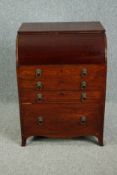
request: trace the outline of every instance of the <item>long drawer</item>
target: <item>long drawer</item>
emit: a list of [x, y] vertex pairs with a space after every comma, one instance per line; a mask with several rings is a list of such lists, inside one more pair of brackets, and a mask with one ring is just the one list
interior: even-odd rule
[[79, 105], [72, 103], [74, 104], [66, 104], [68, 105], [62, 104], [43, 104], [23, 105], [21, 106], [23, 115], [22, 118], [23, 126], [23, 130], [26, 135], [39, 135], [55, 137], [72, 137], [85, 134], [89, 135], [93, 133], [93, 134], [97, 132], [99, 126], [98, 119], [99, 114], [100, 110], [99, 106], [94, 106], [84, 105], [86, 106]]
[[42, 103], [59, 102], [63, 103], [66, 102], [73, 103], [71, 102], [82, 103], [100, 103], [104, 97], [102, 91], [89, 91], [85, 92], [79, 91], [34, 91], [27, 89], [21, 89], [20, 92], [20, 99], [22, 103]]

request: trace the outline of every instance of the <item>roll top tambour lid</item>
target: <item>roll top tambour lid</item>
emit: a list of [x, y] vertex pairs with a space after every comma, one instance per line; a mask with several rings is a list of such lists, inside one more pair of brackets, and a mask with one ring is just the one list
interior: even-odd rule
[[63, 23], [58, 22], [56, 23], [23, 23], [19, 29], [18, 31], [17, 40], [17, 51], [18, 63], [19, 65], [23, 65], [48, 64], [80, 64], [84, 63], [89, 64], [87, 63], [98, 64], [105, 63], [106, 57], [105, 53], [106, 47], [106, 42], [105, 31], [103, 27], [100, 22], [61, 22]]

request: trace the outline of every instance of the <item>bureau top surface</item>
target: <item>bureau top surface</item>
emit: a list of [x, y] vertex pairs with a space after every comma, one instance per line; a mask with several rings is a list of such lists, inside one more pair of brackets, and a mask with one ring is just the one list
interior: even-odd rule
[[70, 32], [87, 33], [100, 33], [105, 31], [101, 23], [99, 22], [45, 22], [47, 23], [42, 22], [40, 23], [23, 23], [20, 28], [19, 27], [18, 33], [37, 33], [46, 32], [44, 33], [53, 32]]

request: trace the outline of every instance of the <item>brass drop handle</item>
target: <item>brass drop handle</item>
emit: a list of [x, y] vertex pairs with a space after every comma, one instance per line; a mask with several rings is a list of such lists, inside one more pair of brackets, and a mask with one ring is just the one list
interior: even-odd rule
[[38, 81], [36, 84], [36, 88], [38, 89], [42, 89], [43, 87], [43, 85], [41, 81]]
[[84, 125], [85, 123], [86, 125], [87, 120], [86, 116], [81, 116], [80, 119], [80, 124]]
[[81, 84], [81, 89], [86, 89], [87, 85], [86, 81], [82, 81]]
[[37, 101], [42, 101], [43, 100], [43, 96], [40, 92], [38, 95], [37, 93]]
[[81, 102], [87, 99], [87, 95], [86, 92], [82, 92], [81, 95]]
[[36, 77], [37, 77], [41, 76], [42, 72], [42, 70], [40, 69], [36, 69]]
[[44, 121], [43, 117], [41, 116], [40, 115], [37, 119], [37, 121], [38, 125], [42, 125]]
[[81, 76], [86, 76], [88, 73], [87, 69], [85, 68], [83, 68], [81, 72]]

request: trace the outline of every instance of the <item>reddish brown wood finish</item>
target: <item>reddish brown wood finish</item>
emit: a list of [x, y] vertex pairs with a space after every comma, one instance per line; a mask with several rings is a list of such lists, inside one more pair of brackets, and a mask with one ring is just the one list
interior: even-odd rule
[[[105, 54], [104, 50], [105, 46], [104, 39], [104, 35], [102, 34], [75, 34], [68, 34], [70, 35], [64, 34], [50, 34], [46, 35], [37, 35], [30, 34], [24, 35], [26, 34], [19, 35], [18, 40], [19, 60], [19, 64], [24, 65], [28, 64], [29, 65], [37, 64], [64, 64], [89, 63], [103, 63], [105, 60]], [[34, 60], [35, 57], [35, 62]]]
[[[21, 102], [25, 104], [26, 103], [32, 103], [30, 104], [36, 103], [40, 104], [41, 103], [57, 103], [55, 102], [64, 103], [62, 102], [67, 103], [81, 103], [81, 97], [82, 92], [81, 90], [79, 91], [34, 91], [26, 89], [22, 89], [20, 94]], [[86, 100], [82, 101], [82, 103], [86, 104], [89, 103], [93, 103], [100, 102], [101, 104], [102, 100], [103, 98], [104, 100], [104, 96], [102, 92], [103, 91], [88, 91], [86, 92], [87, 96]], [[42, 94], [42, 100], [39, 101], [37, 97], [38, 94]]]
[[[17, 39], [17, 74], [19, 98], [21, 126], [22, 142], [23, 147], [26, 143], [27, 136], [41, 136], [66, 138], [92, 135], [98, 137], [99, 144], [103, 146], [103, 135], [104, 113], [105, 106], [106, 84], [106, 40], [104, 28], [102, 26], [99, 22], [90, 22], [86, 23], [25, 23], [19, 28]], [[42, 72], [41, 76], [36, 77], [36, 70], [41, 68]], [[43, 85], [42, 89], [37, 89], [36, 85], [40, 81]], [[87, 75], [81, 77], [82, 70], [87, 68]], [[81, 89], [81, 84], [84, 80], [87, 85], [85, 89]], [[37, 100], [37, 95], [42, 93], [42, 100]], [[81, 100], [82, 93], [86, 93], [86, 99]], [[85, 117], [86, 121], [81, 124], [81, 117]]]
[[[100, 66], [97, 64], [90, 65], [82, 64], [84, 65], [78, 64], [80, 65], [66, 65], [62, 66], [58, 65], [48, 65], [28, 66], [29, 67], [23, 66], [18, 69], [19, 71], [19, 76], [20, 88], [22, 89], [26, 88], [28, 89], [37, 90], [36, 86], [36, 82], [40, 81], [43, 83], [43, 87], [42, 90], [81, 90], [81, 83], [82, 81], [86, 81], [87, 83], [87, 90], [98, 90], [103, 88], [103, 77], [105, 74], [105, 64], [101, 64]], [[36, 77], [36, 69], [38, 69], [38, 68], [42, 70], [42, 75], [38, 77]], [[81, 75], [83, 68], [86, 68], [88, 71], [87, 75], [83, 77]]]
[[53, 22], [55, 23], [51, 22], [45, 22], [47, 23], [40, 22], [42, 23], [23, 23], [20, 28], [19, 27], [18, 33], [22, 34], [22, 33], [24, 34], [31, 33], [35, 34], [33, 33], [42, 33], [40, 34], [51, 32], [59, 32], [66, 33], [64, 32], [76, 33], [74, 32], [83, 33], [103, 33], [105, 30], [100, 22]]
[[[76, 137], [80, 135], [81, 133], [84, 135], [91, 135], [95, 133], [96, 136], [97, 134], [99, 125], [98, 122], [98, 117], [100, 109], [98, 105], [93, 106], [87, 105], [81, 105], [72, 103], [70, 104], [58, 104], [54, 103], [56, 104], [50, 104], [30, 105], [22, 105], [23, 115], [24, 115], [23, 119], [24, 131], [25, 135], [31, 136], [32, 135], [42, 135], [50, 137]], [[83, 116], [86, 116], [86, 123], [82, 124], [79, 119]], [[43, 118], [43, 122], [39, 125], [37, 118], [40, 116], [44, 117]]]
[[19, 60], [18, 64], [24, 65], [43, 64], [70, 64], [89, 63], [93, 64], [94, 63], [104, 63], [105, 61], [105, 49], [106, 45], [105, 38], [104, 29], [100, 23], [99, 22], [95, 23], [88, 22], [86, 23], [45, 23], [47, 24], [41, 23], [33, 23], [27, 24], [29, 23], [23, 24], [20, 28], [18, 38], [18, 54]]

